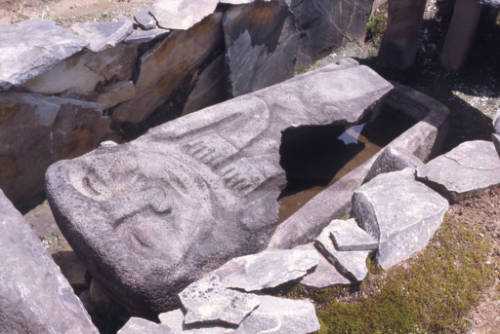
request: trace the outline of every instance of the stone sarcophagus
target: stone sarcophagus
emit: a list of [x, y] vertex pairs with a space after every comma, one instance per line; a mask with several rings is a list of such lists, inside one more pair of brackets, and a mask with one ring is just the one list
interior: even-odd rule
[[137, 139], [121, 146], [107, 141], [94, 151], [75, 159], [59, 161], [49, 168], [46, 175], [46, 192], [61, 230], [92, 273], [114, 296], [134, 314], [150, 315], [179, 306], [177, 294], [190, 283], [233, 257], [253, 253], [265, 248], [278, 223], [278, 196], [286, 184], [285, 172], [280, 165], [280, 148], [282, 132], [291, 127], [334, 124], [347, 125], [361, 122], [384, 95], [392, 89], [392, 85], [368, 68], [349, 59], [294, 78], [283, 83], [210, 107], [156, 127]]

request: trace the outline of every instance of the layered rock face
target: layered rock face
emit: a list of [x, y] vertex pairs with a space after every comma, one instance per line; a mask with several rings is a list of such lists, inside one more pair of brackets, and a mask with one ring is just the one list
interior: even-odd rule
[[225, 102], [156, 127], [140, 138], [124, 145], [107, 144], [93, 152], [76, 159], [55, 163], [47, 172], [46, 190], [59, 226], [76, 251], [86, 263], [93, 276], [112, 292], [115, 298], [135, 313], [146, 314], [167, 310], [178, 305], [177, 293], [202, 274], [222, 264], [232, 257], [253, 253], [265, 247], [278, 222], [277, 197], [286, 184], [285, 174], [279, 163], [279, 150], [282, 131], [290, 127], [333, 124], [351, 124], [361, 121], [373, 105], [393, 87], [367, 67], [348, 61], [306, 74], [269, 88]]
[[0, 290], [0, 333], [41, 333], [98, 334], [97, 330], [93, 325], [88, 315], [66, 279], [57, 266], [45, 252], [40, 242], [22, 216], [0, 190], [0, 248], [3, 258], [0, 264], [0, 275], [1, 279]]

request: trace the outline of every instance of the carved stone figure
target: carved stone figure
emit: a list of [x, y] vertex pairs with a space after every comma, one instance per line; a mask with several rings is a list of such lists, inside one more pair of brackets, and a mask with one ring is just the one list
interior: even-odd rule
[[79, 158], [55, 163], [47, 172], [46, 187], [49, 200], [61, 229], [75, 250], [86, 263], [93, 276], [109, 289], [113, 296], [135, 314], [153, 314], [178, 306], [177, 293], [205, 273], [216, 268], [233, 257], [257, 252], [265, 247], [278, 222], [278, 195], [286, 184], [286, 176], [280, 165], [279, 151], [282, 131], [288, 128], [308, 125], [349, 124], [361, 121], [373, 105], [393, 87], [369, 68], [349, 60], [342, 63], [326, 67], [254, 93], [242, 96], [188, 115], [154, 128], [140, 138], [123, 145], [105, 143], [98, 149]]

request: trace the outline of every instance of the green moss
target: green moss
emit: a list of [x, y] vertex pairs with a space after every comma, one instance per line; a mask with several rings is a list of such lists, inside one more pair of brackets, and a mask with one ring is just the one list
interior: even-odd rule
[[370, 17], [367, 23], [366, 28], [366, 40], [371, 41], [374, 45], [379, 46], [381, 42], [382, 38], [387, 26], [387, 8], [385, 7], [379, 10], [376, 15]]
[[[482, 290], [494, 283], [493, 265], [487, 265], [488, 247], [489, 239], [474, 233], [472, 229], [458, 225], [448, 216], [429, 246], [420, 254], [403, 265], [397, 266], [384, 274], [372, 259], [368, 260], [370, 274], [360, 287], [357, 293], [359, 297], [349, 302], [341, 301], [348, 288], [329, 288], [310, 293], [307, 297], [312, 298], [316, 303], [322, 328], [320, 333], [350, 334], [355, 333], [444, 333], [467, 327], [463, 319], [472, 306], [477, 305]], [[293, 290], [295, 295], [306, 293], [302, 290]]]

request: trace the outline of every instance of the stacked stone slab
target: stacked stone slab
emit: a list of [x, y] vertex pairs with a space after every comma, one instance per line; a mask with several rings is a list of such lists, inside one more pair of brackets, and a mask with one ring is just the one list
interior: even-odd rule
[[[363, 37], [372, 0], [348, 1], [317, 0], [304, 2], [299, 1], [205, 0], [201, 1], [169, 0], [156, 2], [152, 7], [141, 6], [135, 16], [135, 22], [122, 16], [117, 22], [91, 22], [74, 24], [68, 31], [47, 20], [33, 20], [0, 27], [0, 99], [6, 102], [0, 106], [0, 127], [7, 116], [18, 112], [10, 106], [22, 103], [10, 94], [8, 102], [3, 96], [5, 91], [33, 93], [98, 103], [102, 119], [95, 119], [92, 124], [74, 125], [84, 129], [99, 127], [102, 121], [112, 122], [116, 140], [135, 138], [152, 126], [244, 93], [256, 90], [284, 80], [330, 50], [341, 45], [344, 41]], [[32, 122], [31, 130], [23, 132], [15, 153], [0, 151], [0, 185], [16, 205], [39, 194], [43, 181], [41, 177], [48, 163], [70, 156], [51, 156], [36, 164], [21, 157], [26, 151], [36, 152], [29, 144], [35, 142], [41, 146], [51, 147], [50, 138], [38, 136], [39, 122]], [[64, 144], [64, 150], [70, 151], [77, 145], [81, 154], [95, 148], [96, 143], [106, 139], [100, 132], [70, 137]], [[38, 166], [29, 183], [12, 190], [12, 184], [18, 183], [23, 176], [23, 171]], [[14, 128], [21, 128], [26, 124], [24, 120]], [[14, 118], [20, 123], [24, 116]], [[10, 131], [7, 139], [14, 140]]]
[[105, 146], [80, 158], [56, 163], [48, 170], [46, 188], [49, 200], [60, 228], [77, 253], [86, 263], [93, 276], [105, 286], [118, 301], [135, 313], [151, 313], [164, 311], [178, 305], [177, 294], [189, 283], [233, 257], [257, 252], [265, 247], [278, 222], [278, 196], [286, 184], [286, 176], [280, 165], [280, 145], [282, 130], [295, 126], [357, 123], [367, 116], [373, 107], [393, 86], [368, 68], [352, 62], [342, 62], [294, 78], [286, 82], [225, 102], [156, 127], [129, 144]]
[[93, 334], [98, 333], [81, 303], [74, 293], [70, 285], [57, 266], [45, 252], [40, 242], [22, 216], [0, 190], [0, 249], [2, 253], [2, 260], [0, 264], [0, 277], [2, 278], [0, 286], [0, 333], [48, 333]]

